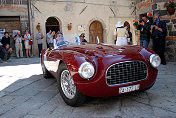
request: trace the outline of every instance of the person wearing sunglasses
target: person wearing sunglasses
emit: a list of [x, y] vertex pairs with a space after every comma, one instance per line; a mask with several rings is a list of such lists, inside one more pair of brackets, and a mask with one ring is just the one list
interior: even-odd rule
[[55, 49], [61, 46], [66, 44], [64, 40], [63, 34], [59, 31], [56, 33], [56, 38], [54, 40], [54, 47]]
[[87, 41], [85, 38], [85, 34], [83, 33], [79, 36], [80, 38], [80, 42], [82, 42], [86, 43]]

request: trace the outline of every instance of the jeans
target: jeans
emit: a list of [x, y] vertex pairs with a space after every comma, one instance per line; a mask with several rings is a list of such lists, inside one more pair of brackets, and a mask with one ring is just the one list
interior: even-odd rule
[[146, 40], [140, 40], [140, 46], [142, 46], [148, 48], [149, 42]]
[[42, 50], [42, 44], [38, 44], [39, 56], [39, 58]]
[[159, 55], [161, 59], [161, 63], [164, 64], [166, 63], [165, 56], [164, 57], [165, 49], [165, 37], [156, 37], [158, 38], [153, 38], [153, 50]]

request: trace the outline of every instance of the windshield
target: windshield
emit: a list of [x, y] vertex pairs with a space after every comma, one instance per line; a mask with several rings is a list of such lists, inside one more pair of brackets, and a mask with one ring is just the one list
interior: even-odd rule
[[67, 45], [81, 45], [80, 38], [79, 37], [75, 37], [75, 42], [73, 42], [65, 41], [64, 38], [60, 39], [55, 38], [57, 39], [54, 39], [54, 49], [56, 49], [62, 46]]
[[[80, 36], [75, 37], [75, 40], [72, 40], [72, 42], [64, 40], [64, 39], [63, 35], [59, 35], [61, 36], [57, 35], [59, 36], [55, 39], [54, 40], [54, 49], [56, 49], [62, 46], [67, 45], [81, 45], [83, 43], [87, 43], [87, 41], [85, 39]], [[97, 43], [100, 43], [99, 38], [97, 35]], [[79, 38], [81, 37], [81, 39]]]

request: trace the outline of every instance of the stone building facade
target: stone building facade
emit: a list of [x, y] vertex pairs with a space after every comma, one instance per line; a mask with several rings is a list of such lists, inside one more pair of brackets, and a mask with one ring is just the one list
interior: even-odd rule
[[[29, 28], [28, 11], [27, 4], [27, 0], [1, 0], [0, 3], [0, 29], [1, 29], [5, 28], [7, 32], [8, 32], [11, 34], [13, 32], [11, 31], [16, 29], [22, 31], [23, 33], [25, 29], [28, 28]], [[5, 26], [3, 25], [8, 24]]]
[[[132, 24], [135, 17], [135, 10], [134, 1], [132, 0], [33, 0], [31, 4], [32, 4], [32, 12], [31, 17], [32, 17], [31, 21], [33, 28], [34, 36], [37, 31], [36, 26], [39, 22], [40, 23], [42, 31], [45, 35], [48, 30], [48, 29], [52, 29], [56, 31], [59, 30], [63, 32], [65, 40], [72, 41], [70, 42], [75, 42], [75, 37], [79, 35], [81, 33], [85, 33], [86, 36], [85, 39], [91, 42], [96, 42], [96, 37], [99, 36], [100, 40], [100, 42], [105, 43], [114, 43], [113, 37], [113, 33], [115, 29], [115, 26], [119, 20], [124, 22], [125, 21], [129, 22], [131, 26], [131, 31], [134, 35], [135, 34], [135, 30]], [[35, 40], [34, 45], [34, 52], [37, 53], [37, 45]], [[138, 44], [135, 37], [137, 36], [133, 35], [133, 44]], [[69, 24], [72, 23], [72, 29], [68, 31], [67, 25]]]
[[28, 12], [27, 1], [28, 0], [0, 0], [0, 29], [5, 29], [6, 32], [9, 32], [11, 39], [11, 44], [13, 48], [14, 51], [15, 49], [13, 38], [13, 32], [14, 30], [18, 30], [22, 32], [23, 35], [25, 30], [25, 29], [29, 28]]
[[[33, 40], [37, 32], [36, 25], [40, 22], [42, 33], [46, 36], [47, 31], [50, 29], [55, 31], [59, 31], [63, 32], [65, 40], [75, 42], [75, 37], [84, 32], [86, 36], [85, 39], [91, 42], [96, 42], [96, 37], [99, 36], [101, 42], [110, 44], [114, 43], [113, 37], [113, 33], [115, 29], [115, 26], [118, 21], [123, 21], [123, 22], [127, 21], [130, 25], [130, 29], [133, 35], [133, 45], [139, 45], [138, 37], [138, 33], [133, 26], [133, 20], [137, 19], [139, 15], [146, 13], [150, 13], [155, 14], [153, 13], [159, 12], [161, 16], [161, 19], [167, 23], [168, 34], [166, 40], [166, 51], [165, 56], [168, 61], [176, 61], [176, 18], [175, 14], [173, 15], [168, 15], [166, 8], [164, 8], [164, 4], [170, 0], [0, 0], [0, 29], [6, 28], [9, 33], [12, 34], [12, 31], [17, 29], [23, 32], [24, 34], [24, 30], [30, 26], [31, 31], [29, 32], [33, 33]], [[36, 39], [34, 42], [32, 49], [34, 55], [38, 55], [38, 49]], [[70, 31], [67, 26], [72, 22], [72, 28]], [[44, 48], [46, 48], [46, 41], [44, 41]], [[27, 5], [28, 1], [30, 3], [28, 7]], [[28, 14], [28, 9], [29, 11], [29, 17]]]
[[137, 0], [136, 3], [136, 19], [140, 14], [149, 13], [153, 13], [151, 14], [159, 13], [161, 17], [161, 20], [165, 22], [166, 22], [167, 26], [167, 31], [168, 29], [167, 33], [166, 42], [166, 49], [165, 56], [168, 61], [176, 61], [176, 13], [172, 14], [174, 15], [169, 15], [166, 8], [164, 6], [165, 3], [170, 1], [168, 0]]

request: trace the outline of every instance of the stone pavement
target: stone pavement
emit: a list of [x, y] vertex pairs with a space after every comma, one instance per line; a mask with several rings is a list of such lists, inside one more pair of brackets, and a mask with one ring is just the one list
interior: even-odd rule
[[71, 107], [65, 104], [57, 90], [56, 83], [55, 79], [45, 80], [42, 75], [42, 71], [39, 62], [40, 62], [39, 58], [32, 57], [34, 58], [10, 59], [8, 63], [0, 63], [0, 118], [176, 118], [176, 62], [170, 62], [165, 66], [161, 65], [159, 68], [159, 74], [156, 82], [154, 86], [149, 90], [145, 92], [132, 93], [127, 95], [105, 98], [92, 98], [87, 100], [86, 103], [79, 107]]

